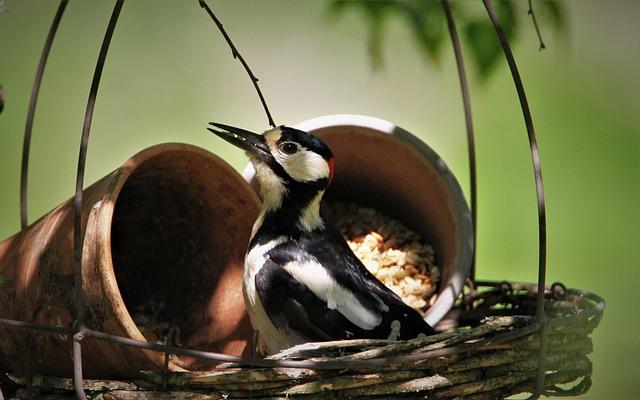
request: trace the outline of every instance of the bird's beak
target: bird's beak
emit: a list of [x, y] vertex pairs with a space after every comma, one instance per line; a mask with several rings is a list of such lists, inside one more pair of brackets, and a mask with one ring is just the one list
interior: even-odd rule
[[207, 129], [221, 138], [241, 149], [245, 150], [252, 155], [256, 156], [262, 160], [271, 155], [268, 145], [266, 143], [263, 135], [258, 134], [239, 128], [213, 122], [208, 124], [211, 125], [215, 128], [209, 127]]

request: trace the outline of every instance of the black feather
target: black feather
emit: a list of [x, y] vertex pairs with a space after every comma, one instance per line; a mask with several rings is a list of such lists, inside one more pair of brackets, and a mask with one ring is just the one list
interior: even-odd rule
[[[266, 312], [276, 327], [286, 330], [292, 329], [311, 341], [357, 338], [371, 338], [388, 339], [392, 330], [391, 325], [394, 320], [400, 323], [399, 339], [410, 339], [422, 334], [428, 335], [436, 332], [424, 321], [419, 313], [404, 303], [400, 298], [369, 272], [351, 250], [335, 227], [328, 223], [324, 229], [304, 233], [296, 239], [285, 242], [275, 247], [267, 253], [267, 261], [256, 277], [256, 288]], [[298, 281], [282, 267], [290, 262], [302, 262], [307, 261], [303, 257], [316, 260], [321, 266], [332, 266], [325, 269], [337, 284], [349, 290], [368, 311], [380, 317], [383, 321], [373, 329], [367, 330], [356, 325], [336, 309], [330, 309], [325, 301], [316, 296], [308, 287]], [[381, 300], [386, 307], [380, 307]]]

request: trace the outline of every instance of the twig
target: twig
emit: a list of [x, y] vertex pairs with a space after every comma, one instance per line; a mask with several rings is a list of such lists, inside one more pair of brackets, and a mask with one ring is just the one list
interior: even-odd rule
[[541, 36], [541, 35], [533, 9], [532, 4], [532, 0], [528, 0], [529, 7], [528, 14], [531, 15], [535, 28], [537, 35], [539, 39], [540, 45], [539, 49], [540, 51], [546, 48], [546, 47]]
[[263, 95], [258, 84], [259, 79], [254, 75], [247, 63], [241, 55], [224, 29], [222, 24], [209, 7], [204, 0], [199, 0], [200, 6], [205, 9], [213, 20], [230, 47], [231, 48], [234, 59], [238, 59], [242, 64], [250, 78], [256, 90], [264, 109], [268, 119], [268, 122], [271, 127], [275, 127], [276, 125], [271, 115]]

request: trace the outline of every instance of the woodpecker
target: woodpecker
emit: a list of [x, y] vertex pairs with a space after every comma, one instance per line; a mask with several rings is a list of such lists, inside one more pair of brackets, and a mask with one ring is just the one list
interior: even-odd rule
[[367, 270], [350, 248], [336, 227], [323, 218], [320, 213], [321, 200], [333, 177], [333, 153], [323, 141], [310, 133], [284, 126], [277, 127], [261, 135], [238, 128], [211, 122], [208, 130], [234, 145], [246, 151], [254, 167], [261, 187], [262, 209], [254, 225], [244, 264], [243, 291], [250, 321], [258, 334], [258, 350], [264, 354], [272, 354], [301, 343], [344, 339], [371, 338], [395, 340], [410, 339], [435, 333], [434, 329], [426, 323], [418, 312], [410, 307]]

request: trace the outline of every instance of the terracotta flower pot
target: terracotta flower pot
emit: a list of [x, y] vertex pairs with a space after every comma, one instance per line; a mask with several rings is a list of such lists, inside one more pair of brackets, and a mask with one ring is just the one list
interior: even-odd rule
[[[86, 325], [91, 329], [144, 341], [154, 326], [162, 331], [173, 325], [180, 327], [180, 342], [182, 346], [237, 355], [241, 354], [252, 334], [241, 290], [243, 259], [253, 223], [260, 209], [260, 201], [240, 175], [221, 159], [205, 150], [185, 144], [163, 144], [146, 149], [133, 157], [122, 166], [85, 190], [83, 197], [83, 294], [86, 307]], [[0, 287], [0, 317], [55, 326], [69, 327], [76, 318], [73, 266], [73, 204], [71, 199], [16, 235], [0, 243], [0, 273], [7, 279]], [[163, 354], [86, 338], [82, 350], [84, 377], [109, 378], [136, 376], [140, 370], [156, 369], [164, 362]], [[41, 348], [32, 354], [33, 372], [57, 376], [72, 376], [71, 337], [63, 335], [43, 334], [38, 342]], [[27, 332], [0, 326], [0, 370], [25, 372], [27, 364]], [[197, 368], [196, 360], [183, 359], [179, 364], [171, 362], [170, 369]]]
[[[470, 269], [473, 251], [473, 235], [471, 215], [462, 191], [455, 177], [440, 157], [426, 144], [410, 133], [388, 122], [376, 118], [353, 115], [332, 115], [313, 119], [300, 123], [296, 128], [310, 132], [322, 138], [334, 152], [335, 172], [333, 181], [324, 199], [346, 201], [373, 208], [399, 221], [420, 234], [435, 249], [436, 261], [441, 270], [441, 280], [436, 303], [426, 311], [425, 320], [435, 326], [450, 309], [462, 290]], [[243, 174], [256, 191], [260, 188], [255, 180], [253, 167], [249, 164]]]

